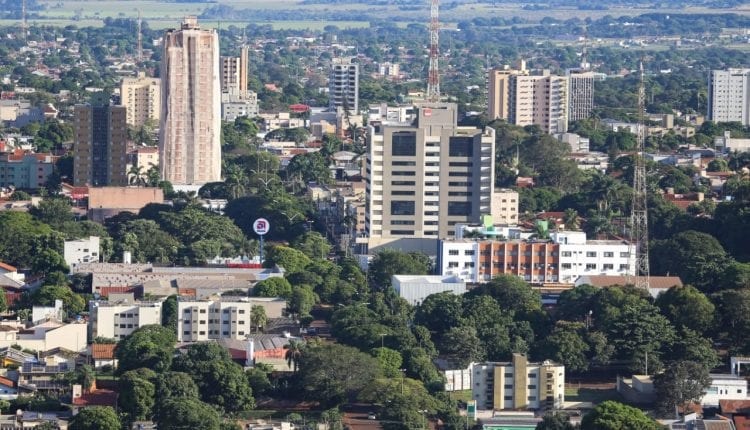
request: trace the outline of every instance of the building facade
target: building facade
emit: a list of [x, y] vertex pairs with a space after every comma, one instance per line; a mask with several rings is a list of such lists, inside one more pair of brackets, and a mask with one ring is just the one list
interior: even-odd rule
[[594, 106], [594, 86], [595, 76], [594, 72], [582, 70], [569, 70], [567, 74], [569, 82], [569, 100], [568, 102], [569, 110], [568, 121], [574, 121], [589, 118]]
[[249, 54], [247, 45], [240, 48], [240, 56], [236, 57], [224, 56], [221, 57], [221, 91], [226, 93], [243, 94], [247, 92], [248, 88]]
[[748, 105], [750, 104], [750, 82], [748, 82], [750, 75], [750, 69], [731, 68], [727, 70], [715, 70], [711, 71], [708, 82], [708, 120], [716, 122], [740, 122], [745, 126], [750, 125], [750, 110]]
[[127, 139], [126, 108], [122, 106], [110, 106], [108, 98], [102, 95], [96, 98], [88, 105], [78, 105], [74, 107], [75, 118], [74, 122], [75, 138], [73, 150], [74, 162], [73, 182], [74, 186], [124, 186], [128, 184], [127, 171]]
[[259, 112], [257, 94], [251, 91], [247, 91], [243, 93], [237, 93], [223, 92], [221, 97], [222, 119], [224, 121], [231, 122], [240, 117], [247, 117], [252, 118], [258, 116]]
[[470, 127], [457, 127], [457, 110], [455, 104], [443, 103], [418, 105], [416, 122], [412, 125], [400, 124], [384, 124], [370, 128], [366, 174], [367, 179], [366, 194], [366, 232], [370, 238], [445, 238], [455, 235], [455, 224], [478, 223], [482, 215], [490, 215], [494, 188], [494, 129], [488, 128], [482, 130]]
[[12, 153], [8, 153], [0, 154], [0, 187], [15, 187], [15, 189], [26, 189], [33, 190], [44, 186], [48, 178], [53, 172], [55, 163], [58, 157], [48, 153], [28, 153], [18, 150]]
[[348, 111], [348, 113], [353, 115], [359, 112], [358, 100], [359, 88], [359, 65], [355, 63], [349, 58], [334, 58], [331, 67], [329, 79], [329, 107], [334, 109], [340, 107]]
[[221, 100], [219, 62], [219, 40], [216, 30], [199, 28], [196, 17], [187, 17], [179, 30], [167, 30], [163, 40], [163, 52], [161, 65], [162, 95], [159, 145], [160, 149], [160, 169], [164, 179], [175, 185], [189, 185], [196, 186], [221, 180], [221, 158], [220, 145], [221, 123]]
[[583, 232], [552, 232], [549, 240], [511, 240], [507, 241], [485, 240], [441, 240], [438, 258], [438, 267], [442, 276], [457, 276], [467, 282], [474, 283], [488, 282], [497, 275], [506, 274], [515, 275], [533, 284], [556, 283], [574, 283], [581, 276], [603, 275], [608, 276], [623, 276], [634, 272], [634, 262], [629, 258], [631, 247], [626, 241], [587, 241]]
[[535, 125], [539, 126], [542, 131], [549, 134], [567, 132], [569, 110], [568, 103], [568, 78], [552, 75], [545, 71], [542, 75], [510, 75], [509, 80], [509, 104], [508, 119], [510, 123], [520, 126]]
[[494, 192], [492, 199], [492, 206], [491, 210], [492, 216], [492, 225], [517, 225], [518, 221], [519, 201], [519, 197], [518, 192], [510, 189], [499, 189]]
[[491, 120], [498, 119], [508, 119], [510, 108], [510, 90], [511, 76], [516, 75], [527, 75], [528, 71], [524, 69], [518, 70], [511, 69], [507, 67], [501, 68], [493, 69], [488, 72], [487, 82], [488, 98], [488, 115]]
[[178, 318], [177, 337], [179, 342], [189, 342], [204, 341], [212, 339], [231, 339], [244, 340], [251, 332], [251, 313], [252, 303], [248, 300], [243, 300], [239, 298], [223, 298], [219, 300], [179, 300], [178, 305]]
[[504, 410], [509, 409], [516, 410], [523, 409], [546, 410], [562, 408], [564, 401], [565, 367], [547, 360], [541, 363], [529, 363], [526, 356], [522, 354], [513, 354], [512, 362], [500, 363], [494, 362], [478, 363], [472, 364], [472, 397], [477, 403], [477, 408], [481, 410]]
[[146, 302], [136, 301], [131, 298], [116, 298], [112, 295], [109, 301], [89, 301], [89, 308], [90, 315], [89, 324], [91, 339], [98, 337], [113, 339], [118, 341], [128, 336], [137, 329], [144, 326], [153, 324], [162, 325], [162, 301]]
[[454, 276], [438, 276], [416, 275], [392, 275], [392, 285], [397, 294], [412, 305], [418, 305], [429, 295], [445, 292], [449, 292], [456, 295], [462, 295], [467, 291], [465, 282], [459, 278]]
[[91, 236], [87, 239], [83, 239], [67, 241], [64, 242], [64, 260], [69, 267], [79, 263], [84, 263], [99, 262], [101, 258], [100, 251], [100, 238], [96, 236]]
[[120, 87], [120, 105], [126, 107], [126, 124], [136, 127], [140, 127], [151, 121], [155, 127], [159, 123], [161, 106], [161, 78], [146, 77], [144, 72], [139, 72], [138, 77], [129, 77], [123, 78]]

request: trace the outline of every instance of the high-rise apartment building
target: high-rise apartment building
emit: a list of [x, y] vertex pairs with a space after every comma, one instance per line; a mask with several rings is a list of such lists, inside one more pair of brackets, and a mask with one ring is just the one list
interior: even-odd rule
[[355, 63], [349, 58], [334, 58], [331, 67], [329, 79], [329, 106], [332, 108], [343, 108], [351, 114], [357, 114], [359, 110], [358, 108], [359, 80], [359, 65]]
[[511, 76], [516, 75], [528, 75], [526, 68], [519, 70], [512, 69], [507, 66], [503, 68], [493, 69], [488, 72], [488, 115], [491, 120], [498, 119], [508, 119], [510, 108], [510, 86]]
[[727, 70], [713, 70], [710, 75], [708, 85], [708, 119], [715, 122], [740, 122], [745, 126], [750, 125], [750, 69], [741, 69], [731, 68]]
[[473, 384], [472, 389], [472, 397], [477, 403], [477, 408], [481, 410], [503, 410], [508, 409], [517, 410], [522, 409], [549, 410], [562, 408], [564, 402], [565, 370], [564, 366], [550, 361], [545, 361], [541, 363], [530, 363], [525, 355], [514, 353], [511, 362], [500, 363], [496, 362], [475, 363], [471, 367]]
[[588, 118], [594, 106], [594, 87], [595, 75], [593, 71], [579, 70], [569, 70], [567, 74], [569, 83], [569, 99], [568, 103], [569, 107], [569, 121], [574, 121]]
[[144, 72], [140, 72], [137, 77], [129, 77], [123, 78], [120, 88], [120, 105], [126, 107], [127, 116], [126, 117], [127, 124], [136, 127], [143, 126], [147, 121], [151, 120], [155, 125], [159, 123], [161, 106], [161, 78], [146, 77]]
[[424, 103], [416, 107], [416, 121], [412, 124], [385, 123], [370, 127], [366, 174], [367, 178], [366, 194], [367, 200], [366, 231], [370, 239], [395, 238], [445, 238], [455, 235], [455, 223], [478, 223], [482, 215], [491, 215], [494, 186], [494, 153], [495, 131], [491, 128], [457, 127], [457, 106], [451, 103]]
[[551, 75], [545, 72], [541, 75], [511, 75], [509, 85], [509, 106], [508, 119], [510, 123], [521, 126], [538, 125], [543, 132], [551, 134], [567, 132], [568, 122], [568, 78]]
[[159, 144], [160, 150], [160, 168], [163, 178], [175, 185], [189, 185], [196, 186], [221, 180], [221, 159], [220, 144], [221, 122], [221, 103], [219, 45], [217, 32], [212, 29], [200, 29], [196, 17], [187, 17], [179, 30], [168, 30], [164, 36], [161, 68], [162, 88], [162, 107]]
[[[567, 131], [569, 116], [569, 90], [568, 77], [563, 77], [551, 75], [546, 70], [539, 74], [530, 74], [522, 61], [518, 69], [512, 69], [507, 67], [490, 70], [487, 77], [488, 113], [490, 119], [504, 119], [513, 124], [521, 126], [538, 125], [545, 133], [561, 133]], [[593, 73], [591, 77], [590, 105], [593, 106]]]
[[122, 106], [113, 106], [109, 104], [109, 96], [105, 93], [101, 93], [94, 96], [90, 104], [74, 106], [74, 125], [75, 131], [73, 152], [74, 158], [73, 182], [75, 186], [108, 186], [126, 186], [128, 181], [127, 174], [127, 143], [126, 108]]
[[243, 45], [240, 50], [240, 57], [221, 56], [221, 91], [234, 94], [243, 94], [247, 92], [248, 86], [248, 66], [249, 56], [248, 47]]

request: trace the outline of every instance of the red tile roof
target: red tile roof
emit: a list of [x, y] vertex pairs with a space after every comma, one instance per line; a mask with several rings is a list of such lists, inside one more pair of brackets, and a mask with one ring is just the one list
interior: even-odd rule
[[737, 430], [750, 430], [750, 418], [743, 416], [738, 415], [733, 417], [734, 423]]
[[17, 268], [15, 267], [2, 262], [0, 262], [0, 269], [3, 269], [10, 272], [16, 272], [17, 270]]
[[91, 344], [91, 353], [93, 358], [102, 360], [113, 359], [115, 356], [114, 352], [117, 344]]
[[10, 387], [14, 387], [16, 386], [16, 382], [6, 377], [0, 376], [0, 384]]
[[732, 400], [722, 399], [719, 403], [722, 414], [745, 414], [750, 415], [750, 399], [746, 400]]
[[73, 405], [78, 406], [109, 406], [116, 407], [118, 394], [112, 390], [100, 389], [96, 389], [94, 390], [83, 394], [79, 397], [73, 399]]

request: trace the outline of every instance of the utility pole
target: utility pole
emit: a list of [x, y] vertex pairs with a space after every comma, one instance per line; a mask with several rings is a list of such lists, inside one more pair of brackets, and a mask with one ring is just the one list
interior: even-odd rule
[[635, 261], [633, 275], [634, 279], [632, 283], [636, 288], [648, 289], [650, 273], [648, 245], [648, 222], [647, 199], [645, 153], [645, 92], [643, 59], [640, 63], [640, 80], [638, 92], [638, 120], [637, 147], [634, 157], [634, 187], [632, 206], [630, 237], [630, 258]]
[[431, 0], [429, 33], [430, 31], [430, 50], [429, 59], [428, 82], [426, 99], [431, 102], [438, 102], [440, 99], [440, 85], [438, 60], [439, 52], [439, 0]]

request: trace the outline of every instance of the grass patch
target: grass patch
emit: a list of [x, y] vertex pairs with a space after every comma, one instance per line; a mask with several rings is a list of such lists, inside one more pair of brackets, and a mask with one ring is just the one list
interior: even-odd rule
[[621, 400], [620, 396], [614, 388], [608, 389], [595, 389], [589, 388], [567, 387], [565, 390], [565, 402], [588, 402], [596, 404], [609, 400]]
[[467, 402], [471, 400], [472, 400], [472, 391], [470, 390], [463, 390], [461, 391], [454, 391], [449, 393], [450, 397], [455, 400], [460, 401]]

